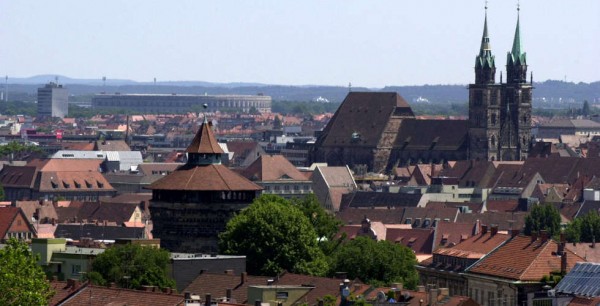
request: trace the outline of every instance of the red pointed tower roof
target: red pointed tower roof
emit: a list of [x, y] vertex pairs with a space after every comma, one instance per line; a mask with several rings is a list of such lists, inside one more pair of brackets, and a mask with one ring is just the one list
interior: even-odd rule
[[212, 122], [207, 122], [206, 118], [205, 118], [194, 138], [190, 145], [187, 147], [186, 152], [189, 153], [214, 154], [223, 154], [225, 153], [219, 145], [216, 139], [212, 130]]

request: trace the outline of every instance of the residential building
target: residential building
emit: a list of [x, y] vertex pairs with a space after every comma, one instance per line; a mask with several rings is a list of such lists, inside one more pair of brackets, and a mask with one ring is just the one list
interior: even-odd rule
[[11, 238], [15, 238], [19, 240], [30, 240], [36, 236], [36, 231], [23, 212], [19, 207], [7, 206], [0, 206], [0, 242], [5, 242]]
[[451, 296], [460, 295], [464, 296], [468, 294], [468, 286], [467, 281], [463, 275], [465, 269], [492, 251], [511, 237], [509, 235], [498, 233], [498, 227], [492, 227], [489, 232], [487, 226], [481, 226], [481, 233], [465, 239], [455, 245], [451, 245], [435, 250], [432, 257], [420, 263], [417, 267], [419, 273], [420, 283], [423, 285], [433, 284], [439, 288], [448, 288]]
[[550, 239], [547, 233], [542, 231], [539, 235], [535, 234], [531, 236], [516, 235], [489, 254], [467, 268], [463, 276], [467, 279], [468, 296], [480, 303], [488, 305], [520, 305], [527, 300], [527, 293], [541, 291], [544, 284], [542, 278], [556, 272], [561, 273], [567, 273], [578, 262], [586, 261], [584, 259], [564, 247], [564, 243], [558, 243]]
[[241, 274], [246, 272], [246, 256], [226, 255], [203, 254], [187, 253], [171, 253], [169, 268], [170, 277], [175, 280], [178, 292], [183, 292], [201, 273], [224, 273], [228, 275], [234, 275], [239, 277]]
[[53, 82], [50, 82], [43, 87], [38, 89], [37, 94], [37, 115], [40, 116], [64, 118], [68, 115], [68, 108], [69, 104], [68, 99], [69, 93], [67, 88]]
[[311, 179], [312, 179], [312, 189], [315, 195], [324, 208], [329, 211], [334, 212], [340, 211], [340, 206], [343, 194], [347, 194], [357, 190], [357, 186], [351, 171], [347, 166], [333, 167], [317, 165], [314, 169]]
[[227, 222], [235, 213], [248, 206], [260, 192], [262, 188], [221, 164], [221, 156], [224, 152], [217, 142], [211, 126], [205, 118], [192, 142], [186, 150], [188, 156], [186, 164], [151, 184], [148, 188], [152, 190], [152, 198], [150, 206], [154, 237], [161, 239], [161, 246], [172, 252], [208, 252], [217, 253], [218, 234], [224, 230]]
[[68, 200], [91, 201], [97, 201], [100, 196], [113, 196], [116, 192], [99, 171], [101, 160], [72, 159], [45, 159], [31, 161], [25, 166], [5, 166], [0, 173], [0, 182], [4, 187], [6, 200], [30, 200], [62, 198]]
[[286, 198], [296, 197], [300, 198], [312, 193], [311, 187], [313, 183], [282, 155], [261, 155], [258, 159], [240, 172], [244, 177], [254, 182], [263, 188], [262, 194], [274, 194]]
[[45, 271], [54, 276], [57, 276], [60, 280], [71, 279], [83, 280], [85, 274], [91, 272], [91, 265], [96, 256], [104, 252], [104, 248], [85, 248], [74, 246], [68, 246], [65, 238], [56, 238], [54, 239], [33, 239], [31, 245], [32, 253], [39, 257], [38, 263]]

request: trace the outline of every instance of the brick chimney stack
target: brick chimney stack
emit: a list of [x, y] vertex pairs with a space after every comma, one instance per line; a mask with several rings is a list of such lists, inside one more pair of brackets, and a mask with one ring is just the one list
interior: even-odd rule
[[541, 242], [542, 244], [546, 242], [548, 239], [548, 234], [547, 230], [540, 230], [540, 234]]
[[538, 238], [538, 233], [534, 231], [532, 231], [531, 234], [531, 243], [535, 242]]
[[488, 226], [486, 225], [482, 225], [481, 228], [481, 233], [482, 235], [486, 235], [487, 234]]
[[564, 252], [564, 250], [561, 256], [561, 274], [566, 274], [567, 270], [567, 252]]
[[491, 234], [491, 236], [495, 236], [497, 234], [498, 230], [498, 226], [497, 224], [493, 224], [493, 226], [492, 224], [490, 228]]

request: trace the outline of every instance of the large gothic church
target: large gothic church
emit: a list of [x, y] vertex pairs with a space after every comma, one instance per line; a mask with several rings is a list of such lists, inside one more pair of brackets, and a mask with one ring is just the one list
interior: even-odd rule
[[469, 120], [426, 120], [416, 119], [408, 103], [397, 93], [381, 92], [350, 92], [319, 137], [311, 154], [311, 162], [326, 162], [331, 165], [348, 165], [355, 170], [361, 169], [372, 172], [386, 172], [399, 165], [419, 163], [438, 163], [450, 160], [462, 160], [466, 159], [500, 161], [512, 161], [523, 160], [527, 158], [531, 142], [531, 117], [532, 83], [526, 83], [527, 72], [526, 53], [522, 50], [519, 21], [518, 17], [512, 49], [507, 53], [506, 72], [506, 79], [504, 83], [500, 72], [500, 81], [496, 84], [496, 67], [488, 33], [487, 7], [480, 50], [475, 63], [475, 83], [469, 85]]

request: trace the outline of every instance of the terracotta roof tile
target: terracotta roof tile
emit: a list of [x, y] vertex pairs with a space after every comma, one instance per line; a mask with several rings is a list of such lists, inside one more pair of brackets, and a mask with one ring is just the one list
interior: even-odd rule
[[245, 169], [241, 171], [241, 174], [248, 179], [255, 181], [288, 181], [292, 180], [297, 181], [310, 181], [301, 172], [282, 155], [262, 155]]
[[[513, 238], [477, 263], [472, 266], [468, 271], [470, 273], [481, 274], [514, 280], [527, 281], [539, 281], [544, 275], [548, 275], [553, 271], [560, 271], [561, 265], [561, 257], [555, 254], [558, 248], [558, 244], [552, 240], [548, 240], [544, 242], [540, 239], [532, 242], [532, 237], [520, 235]], [[584, 261], [584, 259], [567, 249], [567, 270], [569, 270], [579, 261]]]
[[5, 207], [0, 207], [0, 240], [4, 239], [9, 228], [21, 210], [17, 207], [7, 206], [3, 206]]
[[224, 154], [224, 152], [218, 143], [216, 139], [212, 130], [212, 123], [203, 122], [200, 127], [190, 145], [187, 147], [186, 152], [191, 153], [221, 154]]
[[519, 203], [518, 199], [509, 199], [505, 200], [488, 200], [486, 203], [486, 207], [487, 211], [508, 212], [510, 212], [517, 211]]
[[445, 222], [441, 221], [437, 223], [434, 243], [434, 251], [440, 247], [446, 247], [456, 245], [473, 236], [474, 233], [475, 223], [461, 222]]
[[434, 229], [410, 229], [388, 228], [386, 236], [386, 240], [395, 243], [399, 243], [410, 248], [417, 254], [432, 254], [433, 248]]
[[[339, 299], [340, 297], [340, 288], [339, 290], [340, 279], [313, 276], [289, 273], [282, 273], [275, 281], [274, 285], [280, 284], [281, 285], [305, 285], [315, 287], [311, 290], [296, 303], [300, 304], [305, 303], [309, 305], [314, 305], [318, 303], [318, 300], [327, 295], [331, 295]], [[350, 288], [354, 289], [356, 285], [362, 285], [362, 283], [358, 281], [352, 281], [349, 286]]]
[[262, 190], [261, 187], [232, 171], [223, 165], [218, 164], [214, 165], [202, 165], [198, 166], [190, 165], [183, 165], [172, 173], [151, 184], [147, 189], [166, 190], [186, 190], [209, 191], [255, 191]]
[[75, 306], [84, 305], [96, 306], [117, 305], [139, 306], [156, 305], [184, 305], [184, 295], [174, 294], [167, 294], [159, 292], [149, 292], [138, 290], [133, 290], [117, 288], [111, 288], [89, 285], [76, 292], [61, 305], [67, 306], [71, 305]]
[[[251, 276], [244, 273], [240, 276], [221, 274], [206, 272], [202, 272], [182, 291], [204, 296], [209, 292], [213, 298], [225, 297], [227, 289], [232, 289], [232, 297], [235, 303], [246, 303], [248, 286], [259, 285], [266, 285], [268, 280], [273, 277], [255, 276]], [[242, 278], [245, 278], [245, 282], [242, 282]]]

